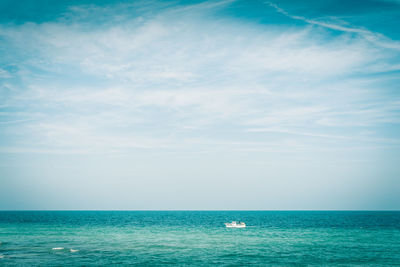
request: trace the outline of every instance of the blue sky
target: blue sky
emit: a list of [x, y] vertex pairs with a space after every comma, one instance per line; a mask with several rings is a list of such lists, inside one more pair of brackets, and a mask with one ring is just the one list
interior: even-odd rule
[[400, 209], [400, 58], [399, 1], [244, 1], [3, 1], [0, 7], [0, 209]]

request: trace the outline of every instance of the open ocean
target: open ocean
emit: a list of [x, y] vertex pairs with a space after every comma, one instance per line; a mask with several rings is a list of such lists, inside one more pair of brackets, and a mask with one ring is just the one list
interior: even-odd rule
[[[400, 212], [394, 211], [381, 212], [371, 211], [0, 211], [0, 265], [80, 266], [85, 265], [146, 265], [150, 266], [165, 265], [220, 265], [235, 266], [239, 265], [308, 266], [367, 266], [400, 265]], [[223, 224], [233, 220], [244, 221], [249, 226], [243, 229], [227, 229]]]

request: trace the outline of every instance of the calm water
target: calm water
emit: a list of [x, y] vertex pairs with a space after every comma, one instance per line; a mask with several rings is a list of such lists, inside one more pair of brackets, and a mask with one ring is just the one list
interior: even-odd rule
[[[22, 211], [0, 211], [0, 265], [60, 265], [119, 264], [158, 265], [170, 264], [187, 265], [280, 265], [284, 266], [323, 265], [345, 265], [377, 265], [400, 265], [400, 212], [379, 212], [271, 211]], [[246, 222], [249, 227], [242, 229], [226, 229], [223, 222], [238, 220]]]

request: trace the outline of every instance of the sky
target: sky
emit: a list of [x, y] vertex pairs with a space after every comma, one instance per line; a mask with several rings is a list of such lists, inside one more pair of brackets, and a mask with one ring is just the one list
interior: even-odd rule
[[0, 210], [46, 209], [213, 210], [305, 210], [400, 210], [400, 29], [400, 0], [257, 1], [233, 0], [211, 1], [100, 1], [0, 0]]

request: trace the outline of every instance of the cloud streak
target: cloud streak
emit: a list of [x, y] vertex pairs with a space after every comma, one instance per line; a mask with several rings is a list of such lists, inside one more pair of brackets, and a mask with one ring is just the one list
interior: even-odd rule
[[[201, 138], [205, 135], [217, 135], [224, 127], [232, 132], [232, 142], [245, 142], [247, 137], [239, 133], [263, 132], [267, 129], [281, 129], [277, 133], [304, 133], [311, 137], [343, 137], [362, 134], [366, 128], [383, 123], [398, 123], [399, 108], [396, 101], [375, 90], [384, 79], [379, 77], [373, 81], [362, 76], [394, 70], [397, 65], [385, 59], [398, 53], [370, 41], [369, 36], [382, 37], [367, 30], [332, 25], [291, 15], [273, 3], [268, 4], [286, 16], [322, 27], [278, 30], [271, 27], [240, 22], [228, 17], [218, 19], [214, 13], [232, 3], [227, 2], [205, 3], [177, 8], [160, 6], [155, 15], [149, 15], [146, 7], [133, 17], [123, 14], [116, 23], [108, 23], [94, 29], [83, 22], [91, 13], [112, 11], [89, 6], [83, 7], [70, 7], [66, 22], [62, 20], [40, 24], [4, 25], [0, 27], [0, 34], [14, 54], [9, 63], [17, 64], [19, 70], [11, 74], [6, 71], [0, 72], [3, 78], [16, 89], [2, 89], [5, 93], [1, 104], [21, 112], [31, 112], [29, 120], [23, 115], [4, 116], [3, 128], [11, 122], [18, 122], [18, 126], [8, 129], [29, 135], [33, 141], [42, 139], [41, 146], [76, 150], [97, 147], [96, 151], [109, 147], [112, 152], [125, 148], [170, 148], [176, 146], [182, 138]], [[336, 29], [344, 33], [333, 37], [322, 28]], [[361, 39], [348, 34], [356, 33], [368, 38]], [[341, 128], [341, 134], [333, 133], [334, 127]], [[65, 122], [66, 129], [59, 121]], [[14, 146], [24, 146], [16, 142]], [[120, 6], [110, 7], [119, 10]]]
[[300, 20], [312, 25], [315, 25], [334, 30], [350, 33], [355, 33], [360, 35], [367, 40], [377, 45], [385, 48], [396, 49], [400, 49], [400, 42], [387, 39], [384, 35], [370, 31], [364, 28], [359, 27], [355, 27], [345, 26], [329, 22], [320, 21], [320, 20], [309, 19], [302, 16], [292, 15], [288, 12], [277, 5], [271, 2], [265, 2], [270, 6], [277, 10], [280, 13], [286, 16], [295, 20]]
[[[314, 6], [310, 13], [319, 15], [317, 19], [300, 14], [292, 15], [291, 10], [301, 10], [303, 3], [292, 1], [285, 6], [238, 0], [234, 1], [178, 2], [134, 1], [70, 6], [70, 2], [56, 1], [28, 21], [16, 11], [16, 20], [0, 24], [0, 180], [6, 184], [0, 187], [0, 209], [27, 208], [107, 208], [151, 209], [170, 208], [216, 208], [242, 208], [373, 209], [371, 194], [400, 196], [398, 184], [400, 152], [399, 43], [363, 23], [359, 28], [337, 18], [327, 16]], [[204, 206], [204, 195], [214, 194], [208, 206]], [[231, 203], [239, 194], [243, 207]], [[384, 207], [399, 207], [386, 201]], [[15, 207], [12, 198], [22, 200]]]

